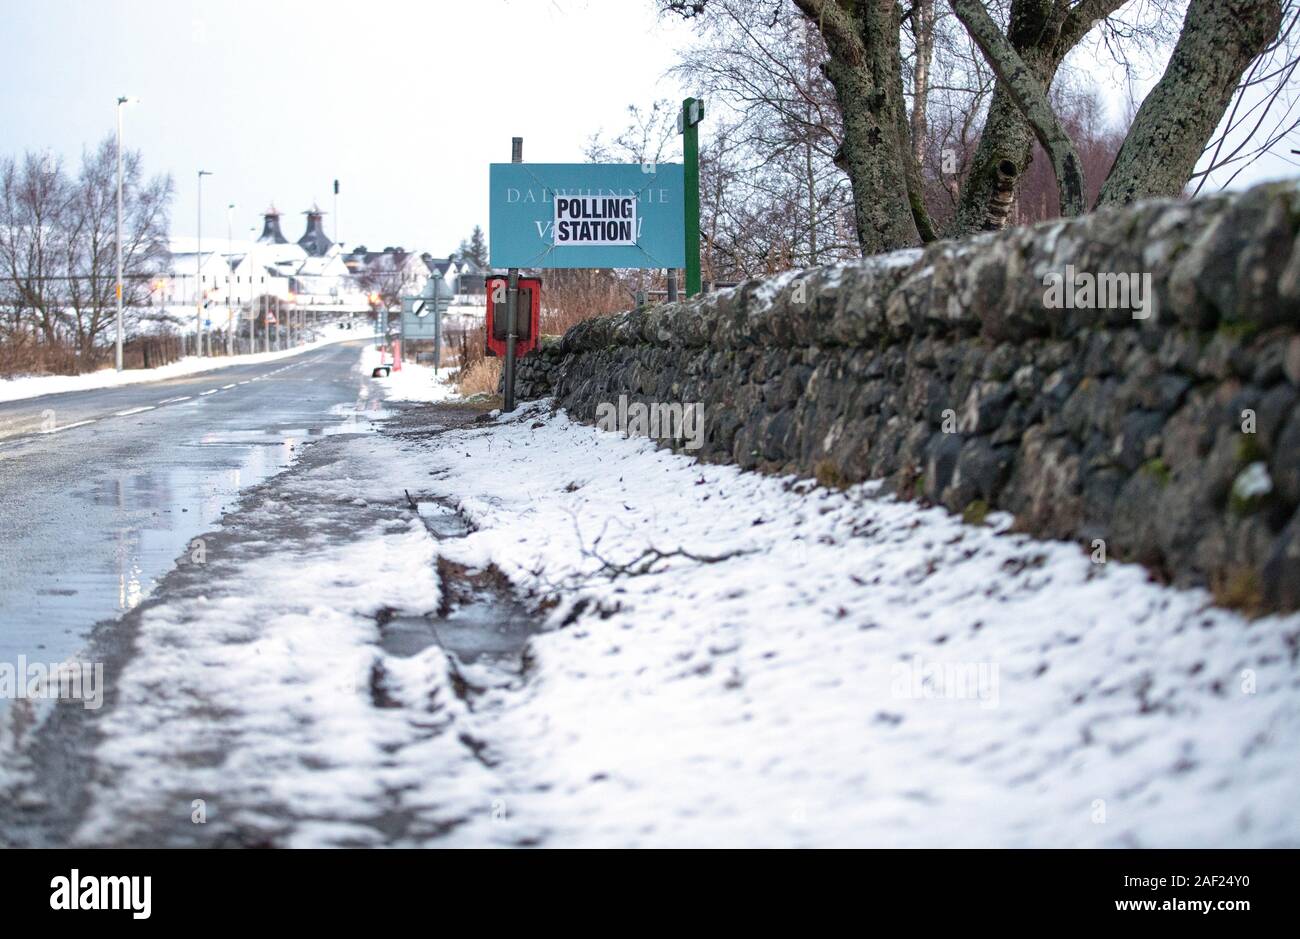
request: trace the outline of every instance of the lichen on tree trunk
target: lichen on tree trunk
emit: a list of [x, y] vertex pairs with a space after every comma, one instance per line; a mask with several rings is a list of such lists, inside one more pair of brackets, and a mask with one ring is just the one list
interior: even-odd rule
[[854, 196], [855, 223], [862, 252], [868, 255], [916, 245], [921, 241], [909, 183], [909, 168], [915, 165], [910, 152], [907, 116], [902, 95], [899, 47], [900, 14], [896, 0], [867, 0], [842, 4], [833, 0], [795, 0], [797, 6], [820, 29], [830, 55], [824, 70], [835, 91], [843, 117], [843, 137], [836, 161], [849, 177]]
[[955, 13], [998, 77], [1001, 85], [1051, 159], [1058, 189], [1061, 215], [1066, 217], [1080, 215], [1084, 209], [1084, 187], [1081, 163], [1072, 141], [1061, 125], [1048, 99], [1046, 89], [1034, 70], [1021, 57], [1010, 42], [1001, 32], [979, 0], [951, 0]]
[[[1024, 179], [1032, 159], [1034, 138], [1032, 127], [1005, 84], [1000, 81], [995, 88], [984, 127], [948, 234], [955, 237], [972, 234], [985, 227], [990, 204], [998, 184], [998, 166], [1006, 160], [1015, 165]], [[1048, 91], [1065, 56], [1097, 23], [1123, 5], [1124, 0], [1084, 0], [1072, 7], [1055, 0], [1013, 0], [1006, 39], [1041, 85], [1044, 93]]]
[[1281, 29], [1282, 0], [1192, 0], [1187, 10], [1182, 31], [1161, 80], [1144, 99], [1099, 196], [1097, 205], [1121, 204], [1145, 197], [1175, 197], [1183, 192], [1207, 143], [1218, 126], [1246, 68], [1268, 45]]

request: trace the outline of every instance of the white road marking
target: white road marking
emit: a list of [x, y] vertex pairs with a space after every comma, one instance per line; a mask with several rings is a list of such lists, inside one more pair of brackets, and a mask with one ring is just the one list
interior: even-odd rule
[[183, 401], [190, 400], [192, 396], [181, 396], [165, 399], [159, 402], [159, 406]]
[[114, 416], [123, 417], [154, 410], [156, 406], [142, 406], [118, 412], [115, 412]]
[[70, 429], [95, 423], [97, 419], [88, 419], [45, 430], [39, 431], [46, 434], [57, 433]]
[[227, 390], [236, 387], [236, 383], [232, 383], [224, 386], [223, 385], [221, 390]]
[[205, 396], [211, 395], [216, 393], [220, 390], [215, 388], [204, 392], [200, 393], [200, 397]]
[[238, 382], [239, 385], [245, 385], [249, 383], [249, 380], [246, 380]]

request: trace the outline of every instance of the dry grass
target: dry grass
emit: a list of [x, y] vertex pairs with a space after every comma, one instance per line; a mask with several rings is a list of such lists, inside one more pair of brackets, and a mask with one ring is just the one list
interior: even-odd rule
[[502, 364], [499, 358], [484, 357], [468, 365], [456, 379], [458, 393], [464, 397], [480, 393], [495, 395], [498, 390]]
[[[114, 363], [110, 331], [86, 354], [78, 354], [75, 343], [66, 339], [48, 342], [26, 330], [2, 330], [0, 334], [0, 376], [9, 377], [28, 375], [75, 375], [109, 367]], [[130, 338], [124, 346], [124, 368], [131, 369], [157, 367], [179, 359], [182, 354], [182, 343], [178, 336], [160, 333]]]

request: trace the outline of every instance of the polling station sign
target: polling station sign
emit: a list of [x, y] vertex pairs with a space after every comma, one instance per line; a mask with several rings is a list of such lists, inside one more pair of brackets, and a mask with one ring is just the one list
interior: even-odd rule
[[620, 196], [600, 197], [555, 195], [552, 200], [554, 206], [553, 245], [635, 245], [637, 233], [637, 196]]
[[674, 268], [684, 266], [684, 176], [681, 164], [553, 164], [507, 163], [490, 165], [489, 253], [494, 268]]

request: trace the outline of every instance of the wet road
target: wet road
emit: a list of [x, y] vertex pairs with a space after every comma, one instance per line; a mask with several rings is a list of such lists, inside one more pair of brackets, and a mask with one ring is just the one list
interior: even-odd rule
[[328, 346], [269, 363], [236, 366], [167, 381], [0, 403], [0, 662], [58, 662], [77, 654], [94, 623], [135, 608], [183, 552], [201, 549], [190, 540], [210, 529], [239, 491], [286, 467], [306, 437], [367, 428], [366, 415], [377, 416], [378, 397], [356, 369], [363, 341]]

